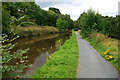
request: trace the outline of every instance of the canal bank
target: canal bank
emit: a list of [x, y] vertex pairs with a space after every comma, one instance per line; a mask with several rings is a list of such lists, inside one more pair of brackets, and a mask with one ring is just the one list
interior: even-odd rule
[[16, 33], [21, 37], [25, 37], [38, 36], [47, 35], [57, 33], [59, 33], [59, 31], [56, 27], [50, 26], [30, 26], [28, 27], [22, 27], [14, 29], [15, 30], [15, 34]]
[[[71, 34], [67, 33], [61, 33], [63, 34], [56, 33], [58, 34], [53, 34], [40, 36], [36, 36], [23, 38], [18, 39], [13, 42], [18, 44], [16, 46], [14, 49], [14, 51], [18, 50], [19, 49], [24, 49], [22, 50], [29, 48], [28, 53], [26, 53], [26, 56], [28, 56], [28, 58], [22, 61], [27, 62], [26, 66], [27, 65], [31, 65], [33, 66], [26, 69], [24, 69], [24, 73], [28, 75], [27, 77], [32, 78], [30, 77], [33, 72], [38, 68], [42, 67], [46, 62], [49, 56], [59, 49], [64, 43], [67, 39], [69, 39]], [[10, 62], [11, 64], [15, 65], [17, 63], [18, 65], [21, 64], [19, 60], [14, 60]]]
[[47, 61], [42, 67], [37, 69], [35, 73], [33, 73], [32, 78], [75, 78], [76, 76], [76, 72], [78, 65], [79, 51], [78, 44], [77, 42], [75, 33], [73, 31], [72, 35], [69, 40], [68, 40], [62, 45], [58, 51], [54, 52], [54, 54], [50, 55]]

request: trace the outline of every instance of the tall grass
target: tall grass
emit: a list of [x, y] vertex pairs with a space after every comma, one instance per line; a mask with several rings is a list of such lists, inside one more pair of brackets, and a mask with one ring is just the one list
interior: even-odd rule
[[92, 46], [96, 49], [99, 54], [107, 60], [110, 61], [117, 70], [119, 69], [118, 66], [118, 61], [119, 63], [118, 59], [119, 58], [120, 58], [119, 56], [118, 58], [118, 54], [118, 40], [116, 39], [108, 38], [108, 35], [104, 35], [95, 31], [91, 33], [88, 38], [86, 38]]
[[47, 63], [45, 64], [44, 65], [42, 68], [37, 69], [35, 73], [34, 73], [32, 77], [35, 78], [75, 78], [76, 76], [76, 72], [78, 64], [79, 52], [78, 44], [77, 42], [75, 33], [73, 33], [69, 40], [66, 41], [62, 47], [60, 47], [60, 49], [49, 57]]
[[59, 32], [60, 31], [56, 28], [51, 26], [31, 26], [27, 27], [21, 27], [17, 29], [16, 30], [17, 35], [18, 34], [22, 37], [35, 36], [43, 35], [48, 34]]

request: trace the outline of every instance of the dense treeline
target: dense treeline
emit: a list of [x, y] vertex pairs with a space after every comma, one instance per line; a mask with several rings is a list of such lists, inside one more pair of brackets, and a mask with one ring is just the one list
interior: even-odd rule
[[96, 12], [91, 9], [90, 8], [87, 12], [83, 12], [80, 16], [77, 21], [74, 21], [74, 26], [76, 27], [74, 27], [77, 31], [77, 29], [81, 29], [81, 33], [83, 36], [84, 37], [90, 36], [89, 35], [90, 33], [94, 31], [97, 31], [101, 33], [109, 35], [109, 37], [116, 38], [120, 38], [119, 35], [120, 30], [119, 32], [120, 26], [119, 28], [120, 24], [120, 15], [116, 15], [116, 17], [113, 17], [103, 16], [97, 12]]
[[[24, 26], [35, 25], [48, 26], [52, 26], [60, 28], [58, 29], [72, 29], [72, 28], [74, 24], [72, 19], [71, 21], [70, 15], [64, 14], [66, 15], [61, 14], [61, 11], [60, 13], [59, 9], [51, 7], [48, 11], [46, 11], [40, 8], [40, 6], [39, 6], [34, 2], [3, 2], [2, 5], [2, 15], [3, 13], [2, 17], [3, 33], [7, 33], [9, 29], [10, 26], [14, 26], [15, 27], [19, 25], [23, 27]], [[64, 25], [61, 27], [63, 28], [59, 27], [60, 26], [55, 24], [60, 22], [59, 21], [59, 20], [56, 19], [61, 19], [66, 22], [65, 25]], [[62, 24], [64, 23], [59, 23]]]

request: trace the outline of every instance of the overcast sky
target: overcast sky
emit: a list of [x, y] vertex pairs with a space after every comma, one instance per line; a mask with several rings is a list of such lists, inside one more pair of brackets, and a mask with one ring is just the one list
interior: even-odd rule
[[60, 10], [62, 14], [69, 14], [73, 20], [77, 20], [81, 13], [84, 13], [82, 12], [89, 10], [87, 9], [91, 8], [96, 11], [100, 11], [98, 12], [104, 16], [108, 15], [109, 16], [114, 16], [118, 14], [118, 3], [120, 0], [35, 0], [38, 5], [41, 5], [39, 6], [45, 10], [48, 10], [50, 6], [51, 7], [59, 8], [59, 10]]

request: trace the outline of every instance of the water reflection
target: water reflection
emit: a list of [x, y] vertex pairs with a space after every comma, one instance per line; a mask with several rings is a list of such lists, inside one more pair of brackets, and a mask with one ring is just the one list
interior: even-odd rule
[[66, 40], [69, 39], [70, 35], [71, 34], [65, 33], [63, 34], [53, 34], [44, 36], [32, 37], [19, 39], [14, 42], [17, 42], [18, 43], [15, 48], [15, 50], [18, 49], [24, 49], [29, 48], [29, 50], [27, 54], [26, 54], [28, 57], [28, 64], [32, 64], [33, 66], [30, 68], [23, 71], [30, 76], [31, 76], [32, 73], [38, 68], [43, 66], [43, 65], [46, 61], [46, 57], [47, 57], [55, 51], [59, 49], [61, 45], [63, 45]]

